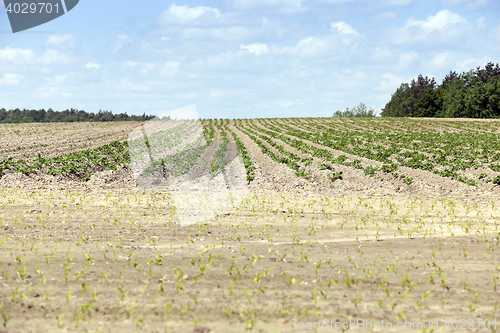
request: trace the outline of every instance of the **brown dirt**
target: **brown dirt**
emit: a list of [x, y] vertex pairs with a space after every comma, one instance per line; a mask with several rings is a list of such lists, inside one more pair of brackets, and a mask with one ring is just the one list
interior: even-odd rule
[[21, 124], [4, 124], [0, 129], [0, 161], [9, 157], [18, 158], [22, 158], [28, 161], [33, 161], [39, 153], [45, 158], [50, 158], [73, 152], [91, 149], [117, 141], [127, 141], [129, 133], [143, 122], [83, 122], [79, 123], [43, 123]]
[[257, 165], [256, 178], [250, 185], [251, 195], [237, 208], [204, 223], [181, 228], [177, 225], [170, 195], [166, 191], [137, 188], [129, 167], [98, 173], [85, 183], [44, 175], [6, 174], [0, 181], [0, 332], [136, 332], [270, 332], [311, 331], [292, 328], [295, 323], [313, 323], [327, 319], [332, 324], [360, 320], [391, 322], [394, 327], [385, 332], [420, 332], [424, 329], [394, 329], [398, 322], [422, 323], [428, 332], [428, 321], [439, 322], [440, 331], [455, 331], [443, 328], [447, 319], [476, 319], [470, 331], [483, 332], [477, 319], [499, 319], [495, 305], [499, 298], [498, 277], [500, 255], [498, 190], [480, 187], [471, 191], [467, 185], [418, 170], [401, 170], [417, 180], [410, 187], [395, 180], [376, 180], [355, 169], [345, 167], [344, 180], [327, 183], [296, 178], [293, 171], [263, 155], [258, 147], [230, 124]]

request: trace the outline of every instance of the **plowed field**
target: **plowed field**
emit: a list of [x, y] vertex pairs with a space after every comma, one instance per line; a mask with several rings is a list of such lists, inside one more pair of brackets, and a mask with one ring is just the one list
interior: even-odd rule
[[126, 142], [129, 133], [141, 123], [10, 124], [0, 128], [0, 286], [0, 332], [254, 332], [359, 331], [410, 332], [451, 331], [493, 332], [500, 327], [500, 285], [500, 199], [500, 122], [440, 119], [301, 119], [203, 120], [207, 140], [234, 142], [243, 152], [250, 194], [234, 208], [209, 220], [181, 228], [170, 191], [137, 187], [128, 159]]

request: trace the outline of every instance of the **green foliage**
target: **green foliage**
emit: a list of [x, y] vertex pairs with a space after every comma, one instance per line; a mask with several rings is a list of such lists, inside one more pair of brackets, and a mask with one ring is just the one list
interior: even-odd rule
[[492, 183], [496, 185], [500, 185], [500, 176], [498, 176], [494, 178]]
[[465, 92], [466, 78], [459, 78], [453, 82], [448, 85], [445, 89], [443, 100], [443, 109], [439, 112], [438, 112], [437, 116], [442, 117], [451, 117], [449, 118], [461, 117], [465, 115], [464, 110], [464, 98]]
[[373, 108], [368, 109], [366, 105], [364, 103], [360, 103], [359, 105], [351, 109], [347, 108], [343, 111], [337, 110], [333, 115], [333, 117], [375, 117], [376, 115]]
[[322, 163], [317, 167], [321, 170], [334, 170], [333, 166], [329, 164], [323, 163]]
[[476, 73], [472, 71], [463, 74], [461, 78], [457, 80], [446, 89], [443, 99], [443, 110], [441, 115], [445, 117], [489, 118], [496, 118], [500, 117], [500, 77], [493, 77], [486, 83], [477, 78]]
[[398, 168], [398, 165], [393, 163], [389, 164], [384, 164], [381, 168], [380, 170], [383, 172], [387, 173], [391, 173], [395, 172]]
[[211, 162], [211, 168], [209, 176], [212, 178], [216, 176], [220, 173], [224, 171], [229, 162], [226, 157], [226, 153], [228, 150], [228, 146], [227, 142], [229, 141], [224, 141], [220, 146], [215, 153]]
[[[260, 147], [262, 152], [270, 157], [276, 162], [286, 164], [287, 166], [295, 171], [297, 177], [301, 177], [307, 179], [310, 177], [305, 170], [301, 169], [300, 163], [304, 164], [309, 163], [310, 159], [309, 158], [303, 159], [288, 150], [274, 141], [270, 138], [275, 136], [274, 133], [270, 136], [266, 136], [257, 132], [259, 131], [268, 134], [265, 130], [260, 129], [252, 124], [247, 120], [245, 127], [239, 126], [237, 127], [240, 131], [247, 135]], [[276, 150], [277, 154], [267, 147], [269, 146]]]
[[[253, 128], [298, 150], [303, 154], [307, 154], [321, 160], [320, 169], [329, 169], [329, 163], [348, 166], [364, 170], [368, 174], [372, 171], [369, 166], [363, 167], [359, 159], [353, 158], [352, 162], [344, 155], [335, 156], [332, 152], [322, 148], [328, 148], [344, 152], [350, 155], [377, 161], [384, 163], [380, 170], [398, 177], [396, 170], [401, 166], [429, 171], [444, 177], [449, 177], [471, 185], [476, 185], [474, 181], [461, 175], [460, 171], [470, 168], [476, 168], [480, 167], [496, 169], [497, 165], [495, 161], [500, 160], [500, 155], [496, 149], [500, 145], [496, 127], [487, 128], [481, 125], [482, 130], [478, 132], [473, 122], [453, 122], [453, 129], [459, 128], [462, 133], [430, 130], [422, 130], [421, 120], [407, 120], [403, 121], [374, 119], [358, 120], [363, 130], [351, 126], [344, 120], [341, 128], [336, 125], [340, 122], [310, 120], [306, 122], [295, 123], [293, 127], [281, 122], [270, 120], [258, 127]], [[405, 128], [405, 130], [388, 130], [388, 125]], [[315, 146], [311, 145], [307, 142], [315, 142]], [[300, 163], [301, 159], [297, 157], [296, 161]], [[405, 182], [413, 182], [410, 178]], [[427, 120], [428, 125], [433, 123]]]
[[433, 89], [429, 89], [424, 92], [421, 98], [417, 104], [416, 102], [415, 108], [416, 108], [414, 116], [417, 117], [435, 117], [443, 107], [443, 98], [444, 92], [443, 88], [440, 87], [435, 90]]
[[480, 118], [500, 118], [500, 68], [498, 64], [494, 66], [490, 61], [483, 70], [479, 68], [460, 74], [451, 72], [446, 76], [441, 85], [436, 88], [433, 80], [419, 76], [417, 81], [412, 80], [411, 84], [402, 83], [380, 114], [384, 117], [417, 117]]
[[401, 85], [391, 97], [391, 99], [386, 105], [381, 114], [382, 117], [409, 117], [413, 116], [415, 106], [410, 89], [410, 85], [406, 83], [402, 83]]
[[328, 174], [328, 178], [332, 181], [338, 180], [342, 180], [343, 178], [342, 176], [343, 172], [341, 171], [339, 172], [335, 172]]
[[145, 113], [141, 116], [132, 115], [130, 116], [126, 113], [114, 114], [110, 111], [103, 111], [101, 110], [97, 113], [89, 113], [83, 110], [78, 110], [73, 108], [62, 111], [53, 111], [52, 109], [46, 110], [42, 109], [38, 110], [29, 110], [25, 109], [21, 110], [17, 108], [9, 110], [2, 108], [0, 111], [0, 123], [25, 123], [42, 122], [46, 123], [53, 122], [100, 122], [123, 121], [145, 121], [156, 118], [152, 115], [146, 117]]
[[[225, 123], [224, 128], [226, 130], [232, 135], [235, 142], [238, 147], [238, 148], [241, 153], [247, 176], [247, 178], [246, 176], [247, 182], [251, 182], [255, 177], [255, 166], [253, 162], [249, 156], [247, 151], [242, 142], [234, 132], [233, 132]], [[241, 125], [241, 121], [240, 119], [240, 123]], [[235, 120], [235, 124], [236, 126], [236, 122]]]
[[413, 182], [413, 178], [411, 177], [405, 177], [403, 180], [403, 182], [407, 184], [407, 185], [411, 185]]
[[94, 172], [90, 173], [86, 170], [94, 169], [101, 170], [116, 170], [117, 165], [130, 163], [129, 153], [125, 150], [128, 146], [128, 142], [123, 142], [115, 141], [115, 142], [95, 148], [95, 149], [76, 152], [54, 157], [50, 159], [43, 158], [40, 154], [34, 162], [29, 163], [23, 159], [14, 160], [11, 156], [6, 160], [0, 162], [0, 172], [8, 168], [14, 171], [26, 174], [35, 173], [37, 170], [46, 169], [45, 173], [51, 175], [74, 175], [86, 181], [90, 179], [90, 177]]
[[376, 174], [376, 172], [378, 169], [377, 167], [369, 166], [364, 169], [364, 174], [367, 175], [372, 176]]

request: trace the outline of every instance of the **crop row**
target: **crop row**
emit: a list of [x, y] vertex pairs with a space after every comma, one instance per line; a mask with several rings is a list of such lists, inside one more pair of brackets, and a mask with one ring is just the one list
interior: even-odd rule
[[[221, 132], [223, 132], [227, 131], [228, 132], [232, 135], [235, 142], [238, 148], [239, 152], [241, 152], [242, 157], [243, 161], [246, 171], [246, 178], [248, 182], [251, 182], [255, 177], [255, 166], [253, 162], [249, 156], [247, 151], [245, 147], [241, 141], [235, 133], [229, 128], [227, 124], [225, 124]], [[226, 138], [225, 133], [224, 133], [224, 138], [225, 136]]]
[[[162, 121], [153, 133], [148, 134], [146, 139], [141, 134], [138, 138], [129, 140], [129, 147], [133, 153], [132, 162], [134, 162], [138, 159], [142, 159], [142, 155], [151, 153], [154, 154], [160, 154], [166, 150], [179, 144], [188, 136], [196, 131], [197, 127], [195, 122], [188, 122], [172, 127], [167, 125], [175, 125], [175, 122], [164, 122]], [[153, 127], [151, 130], [155, 130]], [[146, 144], [143, 143], [146, 140]]]
[[[457, 151], [458, 146], [463, 145], [463, 134], [450, 133], [451, 138], [446, 150], [440, 151], [438, 156], [436, 149], [433, 156], [427, 157], [431, 153], [430, 148], [424, 154], [419, 151], [431, 146], [434, 142], [443, 142], [442, 138], [438, 137], [439, 133], [433, 133], [434, 137], [420, 133], [400, 131], [393, 133], [389, 131], [378, 133], [374, 131], [361, 130], [357, 128], [341, 129], [338, 123], [320, 122], [295, 124], [296, 129], [283, 123], [278, 124], [269, 119], [263, 126], [278, 133], [284, 133], [289, 136], [295, 137], [301, 140], [307, 140], [323, 146], [390, 165], [398, 165], [430, 171], [444, 177], [451, 177], [474, 186], [476, 182], [461, 175], [456, 170], [464, 170], [468, 168], [476, 168], [483, 166], [471, 154], [467, 155]], [[491, 159], [496, 160], [500, 157], [499, 153], [483, 152]], [[497, 164], [489, 164], [490, 168], [495, 171], [500, 170]], [[490, 144], [495, 138], [489, 137]], [[348, 126], [345, 121], [341, 126]]]
[[[333, 165], [337, 164], [362, 169], [366, 175], [376, 175], [377, 171], [389, 173], [411, 184], [412, 180], [397, 172], [400, 166], [429, 171], [444, 177], [449, 177], [474, 186], [478, 180], [500, 183], [500, 176], [490, 178], [482, 172], [477, 180], [464, 177], [463, 172], [468, 169], [487, 168], [500, 173], [500, 142], [497, 123], [481, 124], [461, 122], [442, 122], [405, 119], [404, 121], [388, 119], [380, 120], [356, 120], [344, 119], [333, 121], [329, 118], [311, 119], [296, 119], [292, 118], [279, 121], [268, 119], [257, 119], [259, 126], [253, 121], [238, 119], [233, 121], [235, 127], [259, 146], [262, 152], [277, 162], [286, 164], [300, 177], [311, 178], [304, 168], [312, 163], [314, 158], [319, 160], [318, 169], [334, 171], [329, 178], [336, 179], [341, 177], [341, 173], [335, 173]], [[76, 152], [48, 159], [39, 155], [33, 163], [11, 157], [0, 162], [0, 171], [10, 169], [27, 174], [40, 170], [51, 175], [74, 175], [87, 180], [94, 171], [108, 169], [115, 170], [118, 164], [138, 162], [148, 155], [152, 161], [145, 171], [153, 171], [161, 166], [174, 176], [185, 174], [195, 164], [211, 145], [215, 137], [216, 127], [223, 143], [229, 142], [228, 133], [232, 136], [245, 165], [248, 182], [255, 178], [255, 166], [242, 142], [229, 126], [229, 120], [209, 120], [201, 127], [204, 135], [197, 133], [200, 129], [198, 121], [188, 121], [176, 126], [174, 121], [168, 128], [155, 130], [149, 135], [145, 145], [143, 136], [128, 143], [117, 141], [94, 149]], [[336, 156], [329, 149], [383, 163], [381, 167], [368, 166], [363, 167], [359, 159], [350, 159], [344, 155]], [[223, 151], [214, 151], [218, 171], [225, 162], [217, 159], [226, 154], [227, 147], [220, 145]], [[308, 157], [303, 158], [286, 149], [282, 144], [290, 146]], [[184, 147], [168, 155], [168, 150], [176, 146]]]
[[130, 163], [129, 155], [126, 149], [128, 145], [127, 142], [123, 142], [115, 141], [115, 142], [90, 150], [75, 152], [61, 156], [57, 156], [53, 158], [47, 159], [43, 157], [39, 154], [35, 162], [30, 163], [22, 159], [15, 160], [11, 157], [4, 161], [0, 162], [0, 172], [6, 169], [9, 169], [26, 174], [30, 174], [42, 169], [48, 169], [46, 173], [52, 175], [62, 175], [75, 174], [80, 176], [87, 181], [93, 173], [84, 173], [90, 168], [94, 168], [108, 170], [115, 170], [119, 164]]
[[[282, 147], [277, 144], [269, 138], [259, 134], [254, 131], [248, 126], [236, 126], [241, 132], [245, 134], [249, 137], [260, 147], [262, 152], [270, 157], [276, 162], [285, 164], [289, 167], [294, 170], [297, 177], [301, 177], [306, 179], [310, 179], [310, 175], [303, 169], [301, 167], [299, 163], [301, 162], [305, 164], [305, 165], [309, 165], [312, 161], [311, 159], [302, 159], [296, 155], [292, 153], [287, 151]], [[272, 147], [283, 156], [279, 156], [269, 149], [267, 146], [268, 145]], [[257, 138], [258, 137], [267, 143], [267, 145]]]

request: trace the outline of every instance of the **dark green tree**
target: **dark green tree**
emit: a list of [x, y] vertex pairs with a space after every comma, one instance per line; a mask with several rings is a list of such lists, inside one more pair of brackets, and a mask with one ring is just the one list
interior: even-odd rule
[[479, 67], [477, 67], [476, 71], [476, 75], [483, 83], [487, 83], [491, 77], [492, 78], [500, 77], [500, 67], [498, 63], [496, 65], [492, 62], [488, 62], [485, 66], [484, 70]]
[[396, 91], [391, 97], [391, 99], [382, 110], [381, 115], [383, 117], [409, 117], [413, 116], [414, 110], [414, 100], [410, 89], [410, 85], [404, 82]]
[[500, 76], [490, 79], [485, 86], [486, 94], [488, 97], [487, 107], [489, 111], [490, 116], [494, 118], [500, 118]]
[[445, 88], [443, 99], [443, 108], [442, 112], [439, 116], [451, 118], [464, 117], [468, 117], [470, 112], [465, 105], [465, 98], [467, 91], [470, 86], [474, 85], [474, 82], [478, 80], [473, 70], [463, 73], [460, 78], [455, 80]]
[[420, 74], [419, 73], [417, 80], [413, 79], [410, 84], [410, 89], [412, 96], [414, 100], [414, 104], [417, 104], [420, 100], [426, 91], [430, 89], [434, 90], [436, 85], [434, 78], [431, 79], [426, 76], [425, 78]]
[[439, 87], [440, 88], [434, 89], [430, 88], [425, 91], [418, 102], [416, 103], [414, 117], [435, 117], [442, 110], [443, 104], [443, 98], [444, 92], [443, 88]]

